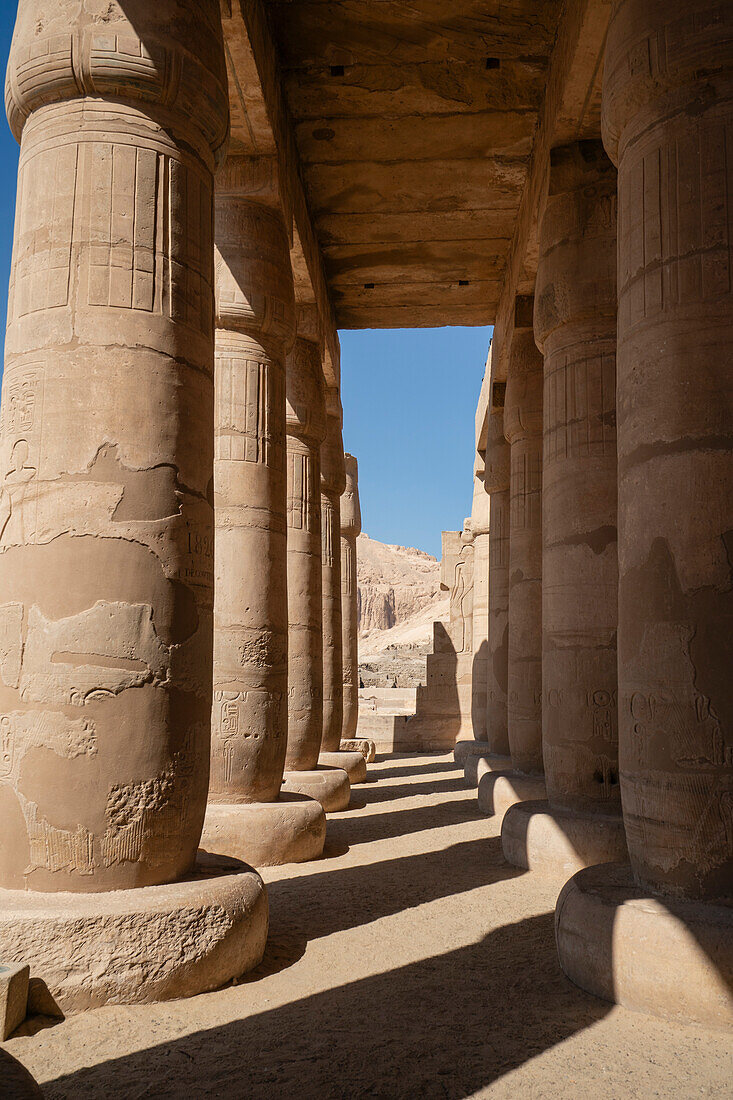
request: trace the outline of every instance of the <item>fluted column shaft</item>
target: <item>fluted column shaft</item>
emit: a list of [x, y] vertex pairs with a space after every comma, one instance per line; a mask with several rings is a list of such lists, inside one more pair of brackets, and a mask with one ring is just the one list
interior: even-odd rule
[[339, 752], [343, 719], [343, 676], [342, 641], [340, 522], [340, 498], [346, 486], [343, 446], [342, 442], [340, 410], [333, 394], [327, 398], [327, 435], [321, 450], [322, 567], [323, 623], [323, 728], [322, 749], [327, 752]]
[[508, 688], [508, 737], [513, 766], [529, 775], [542, 773], [542, 558], [541, 499], [542, 455], [542, 358], [535, 345], [532, 329], [516, 329], [511, 345], [504, 417], [504, 430], [510, 446], [510, 484]]
[[44, 891], [107, 891], [163, 883], [188, 872], [195, 858], [206, 803], [213, 580], [213, 515], [209, 496], [213, 432], [213, 292], [212, 183], [214, 165], [228, 127], [227, 85], [218, 3], [140, 5], [134, 22], [112, 4], [103, 24], [85, 5], [21, 0], [8, 69], [7, 116], [21, 146], [1, 418], [0, 579], [3, 715], [0, 727], [0, 886]]
[[216, 335], [216, 446], [214, 468], [214, 494], [216, 514], [216, 578], [211, 773], [210, 799], [215, 802], [271, 802], [279, 796], [285, 760], [287, 731], [287, 660], [288, 640], [285, 447], [285, 357], [295, 333], [294, 291], [286, 228], [275, 196], [265, 206], [266, 182], [258, 179], [258, 168], [242, 158], [230, 158], [217, 179], [216, 218], [217, 326]]
[[316, 342], [298, 337], [287, 361], [287, 472], [288, 506], [287, 518], [288, 610], [288, 738], [286, 764], [287, 770], [304, 770], [316, 767], [321, 746], [323, 727], [323, 675], [320, 448], [325, 437], [326, 425], [320, 345]]
[[361, 531], [361, 516], [358, 485], [358, 461], [353, 455], [345, 454], [345, 466], [346, 486], [340, 501], [341, 547], [341, 583], [343, 687], [343, 714], [342, 739], [353, 739], [357, 733], [359, 704], [358, 615], [357, 548], [357, 538]]
[[489, 606], [487, 684], [487, 739], [491, 752], [498, 755], [509, 755], [509, 744], [507, 726], [508, 644], [510, 448], [503, 434], [503, 410], [490, 413], [485, 463], [484, 487], [490, 498], [489, 529]]
[[599, 141], [586, 141], [552, 151], [549, 191], [540, 226], [540, 255], [536, 287], [534, 320], [535, 338], [544, 355], [543, 549], [543, 750], [548, 798], [553, 806], [581, 811], [619, 808], [616, 651], [618, 574], [616, 536], [617, 491], [615, 370], [616, 326], [616, 174]]
[[708, 0], [690, 0], [681, 10], [659, 0], [626, 0], [615, 5], [609, 32], [603, 91], [604, 142], [618, 169], [618, 426], [619, 620], [618, 653], [621, 792], [629, 851], [637, 883], [651, 890], [692, 899], [730, 898], [733, 889], [733, 584], [731, 578], [733, 515], [733, 401], [733, 271], [730, 205], [732, 171], [729, 150], [733, 141], [733, 7]]

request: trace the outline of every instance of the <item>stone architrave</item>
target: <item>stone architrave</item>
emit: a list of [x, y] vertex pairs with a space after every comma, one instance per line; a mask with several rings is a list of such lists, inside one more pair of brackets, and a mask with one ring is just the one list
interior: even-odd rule
[[323, 732], [320, 765], [345, 769], [352, 784], [362, 782], [366, 777], [366, 762], [361, 751], [340, 751], [341, 734], [343, 721], [343, 669], [340, 499], [346, 488], [346, 475], [341, 426], [342, 416], [340, 401], [336, 390], [328, 390], [326, 398], [327, 422], [326, 438], [321, 448], [322, 570], [323, 628], [323, 695], [324, 701]]
[[535, 297], [535, 339], [544, 356], [543, 569], [543, 751], [548, 802], [516, 805], [506, 815], [501, 829], [504, 853], [509, 862], [551, 874], [563, 881], [584, 866], [627, 858], [618, 781], [616, 634], [618, 621], [616, 408], [616, 172], [599, 141], [585, 141], [552, 150], [548, 194], [540, 223], [540, 254]]
[[[611, 1000], [667, 1015], [680, 1015], [717, 1025], [733, 1023], [733, 755], [733, 586], [731, 579], [733, 512], [733, 401], [733, 283], [730, 202], [733, 169], [725, 151], [733, 126], [733, 7], [708, 0], [690, 0], [680, 11], [659, 0], [626, 0], [615, 5], [608, 38], [603, 91], [604, 142], [618, 170], [618, 319], [617, 388], [619, 617], [618, 666], [620, 784], [631, 869], [607, 866], [582, 870], [567, 883], [557, 904], [559, 961], [575, 983]], [[613, 950], [600, 957], [596, 942], [613, 928]]]
[[511, 772], [493, 771], [483, 775], [479, 783], [479, 805], [484, 811], [500, 815], [513, 803], [545, 796], [542, 751], [542, 441], [543, 361], [534, 341], [532, 329], [516, 326], [512, 341], [504, 411], [504, 431], [510, 446], [510, 464], [507, 733], [512, 763]]
[[299, 310], [299, 336], [287, 360], [287, 493], [288, 657], [288, 741], [284, 788], [319, 799], [325, 811], [344, 809], [350, 798], [350, 786], [344, 770], [318, 767], [323, 728], [323, 649], [322, 630], [320, 449], [326, 433], [326, 418], [322, 361], [318, 327], [310, 309], [302, 305]]
[[281, 793], [287, 745], [288, 629], [286, 522], [285, 357], [294, 340], [296, 318], [287, 229], [280, 204], [276, 170], [272, 160], [231, 157], [218, 175], [216, 191], [216, 303], [214, 500], [216, 525], [216, 583], [214, 613], [214, 684], [209, 802], [202, 843], [214, 850], [261, 864], [293, 863], [319, 856], [325, 837], [325, 821], [319, 804]]
[[[114, 0], [97, 16], [94, 4], [20, 0], [9, 64], [7, 102], [10, 125], [21, 146], [0, 432], [0, 619], [2, 626], [0, 753], [0, 958], [33, 964], [65, 1012], [105, 1003], [159, 999], [209, 989], [259, 962], [268, 923], [264, 887], [254, 872], [196, 879], [193, 873], [206, 803], [211, 695], [213, 516], [210, 495], [213, 434], [212, 172], [228, 133], [227, 81], [218, 2], [137, 4], [134, 19]], [[155, 939], [156, 966], [137, 967], [140, 944]], [[200, 916], [195, 943], [189, 932], [192, 907]]]
[[341, 548], [342, 638], [343, 686], [343, 719], [340, 751], [352, 751], [359, 749], [368, 761], [376, 756], [376, 746], [374, 742], [357, 736], [359, 713], [359, 686], [358, 631], [359, 618], [357, 568], [357, 538], [362, 528], [358, 483], [358, 463], [355, 457], [347, 453], [345, 457], [346, 486], [340, 500]]

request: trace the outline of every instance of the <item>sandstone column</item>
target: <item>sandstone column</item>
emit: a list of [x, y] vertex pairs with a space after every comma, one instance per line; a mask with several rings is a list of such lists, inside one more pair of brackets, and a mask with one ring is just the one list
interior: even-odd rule
[[[558, 945], [562, 966], [577, 984], [623, 1003], [719, 1024], [733, 1024], [733, 655], [733, 550], [733, 374], [730, 361], [733, 331], [730, 195], [733, 177], [729, 150], [733, 128], [733, 8], [706, 0], [691, 0], [680, 11], [658, 0], [626, 0], [615, 5], [609, 32], [603, 91], [604, 141], [618, 169], [618, 349], [617, 353], [619, 626], [618, 665], [620, 783], [631, 870], [616, 866], [582, 870], [567, 884], [557, 904]], [[613, 951], [601, 959], [589, 934], [607, 936], [613, 927]]]
[[287, 741], [288, 636], [285, 437], [285, 357], [295, 334], [294, 293], [288, 239], [273, 160], [231, 157], [216, 178], [216, 403], [214, 481], [216, 532], [216, 583], [214, 613], [214, 690], [209, 803], [202, 845], [262, 864], [285, 863], [315, 858], [322, 850], [326, 827], [319, 804], [281, 793]]
[[470, 714], [472, 739], [462, 739], [455, 742], [454, 759], [463, 765], [465, 778], [469, 785], [475, 786], [477, 782], [479, 760], [489, 754], [489, 748], [486, 736], [488, 641], [489, 527], [489, 501], [484, 488], [483, 459], [478, 454], [474, 473], [474, 487], [472, 513], [470, 520], [471, 548], [473, 582], [471, 599], [472, 611], [471, 617], [470, 662], [471, 701]]
[[[510, 351], [504, 414], [504, 431], [510, 446], [510, 506], [509, 551], [507, 731], [512, 763], [512, 772], [493, 772], [483, 775], [479, 787], [479, 803], [482, 809], [499, 814], [516, 801], [544, 797], [542, 749], [542, 535], [541, 515], [543, 362], [530, 328], [516, 325]], [[527, 304], [523, 301], [520, 315], [523, 322], [529, 316]]]
[[489, 415], [484, 485], [490, 499], [489, 600], [487, 708], [487, 741], [489, 745], [491, 767], [511, 767], [507, 726], [508, 639], [510, 448], [503, 431], [503, 407]]
[[355, 738], [358, 724], [358, 610], [357, 587], [357, 555], [356, 540], [361, 530], [361, 517], [358, 490], [358, 463], [354, 456], [345, 453], [346, 486], [340, 501], [340, 525], [342, 620], [343, 711], [342, 738]]
[[[225, 64], [217, 0], [192, 5], [166, 0], [154, 6], [108, 3], [103, 22], [91, 5], [20, 0], [8, 72], [7, 114], [21, 148], [0, 434], [4, 477], [0, 499], [0, 601], [3, 708], [0, 761], [0, 955], [9, 960], [30, 960], [64, 1009], [181, 995], [209, 988], [258, 963], [267, 927], [265, 890], [255, 874], [191, 880], [206, 802], [211, 691], [213, 516], [210, 498], [213, 431], [212, 173], [229, 125]], [[156, 967], [133, 966], [142, 943], [155, 937]], [[188, 931], [192, 905], [201, 916], [195, 945]]]
[[286, 374], [287, 486], [288, 674], [288, 739], [284, 788], [317, 798], [325, 810], [345, 809], [350, 797], [350, 788], [346, 774], [342, 770], [318, 768], [323, 726], [323, 671], [321, 551], [320, 448], [327, 432], [319, 327], [312, 310], [303, 305], [299, 311], [299, 335], [287, 360]]
[[366, 777], [366, 762], [360, 752], [340, 752], [340, 745], [343, 720], [343, 658], [341, 590], [340, 499], [346, 488], [346, 475], [341, 426], [342, 418], [340, 400], [335, 390], [329, 390], [327, 397], [327, 435], [321, 450], [322, 562], [324, 703], [324, 725], [320, 760], [323, 765], [341, 767], [348, 772], [351, 782], [362, 782]]
[[472, 703], [472, 722], [475, 741], [486, 745], [487, 675], [488, 651], [488, 587], [489, 555], [489, 500], [484, 489], [483, 478], [475, 473], [473, 503], [471, 518], [474, 552], [473, 636]]
[[599, 141], [586, 141], [552, 150], [548, 194], [540, 225], [540, 251], [535, 300], [535, 338], [544, 355], [543, 548], [543, 754], [549, 803], [522, 803], [509, 810], [501, 827], [504, 853], [509, 862], [555, 875], [562, 882], [583, 866], [627, 858], [618, 780], [616, 632], [618, 575], [616, 537], [617, 492], [615, 370], [616, 330], [616, 172]]
[[376, 745], [372, 740], [357, 737], [359, 714], [358, 602], [357, 559], [357, 538], [362, 529], [358, 482], [358, 461], [353, 455], [345, 454], [346, 486], [340, 501], [341, 539], [342, 649], [343, 675], [343, 721], [340, 747], [342, 751], [360, 750], [367, 761], [375, 759]]

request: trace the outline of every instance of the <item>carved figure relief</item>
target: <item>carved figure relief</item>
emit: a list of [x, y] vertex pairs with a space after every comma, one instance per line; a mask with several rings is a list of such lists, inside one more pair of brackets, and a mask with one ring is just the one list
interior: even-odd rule
[[457, 624], [454, 639], [457, 652], [464, 653], [472, 651], [473, 641], [473, 593], [474, 587], [473, 564], [473, 546], [464, 544], [455, 566], [454, 577], [450, 595], [450, 622]]

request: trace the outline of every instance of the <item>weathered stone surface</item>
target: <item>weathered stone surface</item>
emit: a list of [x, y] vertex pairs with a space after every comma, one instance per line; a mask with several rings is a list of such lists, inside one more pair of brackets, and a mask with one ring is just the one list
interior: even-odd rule
[[43, 1100], [43, 1095], [40, 1088], [28, 1070], [5, 1050], [0, 1049], [0, 1077], [3, 1083], [4, 1095], [8, 1100]]
[[489, 644], [489, 501], [483, 484], [483, 462], [480, 462], [480, 470], [474, 472], [474, 492], [471, 518], [474, 564], [473, 568], [472, 653], [472, 692], [471, 715], [473, 735], [475, 741], [487, 744], [487, 700]]
[[341, 741], [340, 748], [340, 752], [360, 752], [367, 763], [373, 762], [376, 757], [376, 743], [370, 739], [360, 737]]
[[284, 767], [287, 736], [287, 654], [288, 644], [285, 437], [285, 357], [295, 335], [295, 305], [286, 229], [275, 199], [261, 194], [258, 180], [245, 160], [232, 160], [216, 190], [217, 329], [216, 334], [216, 446], [214, 468], [214, 497], [216, 513], [216, 585], [214, 623], [214, 697], [212, 724], [210, 800], [216, 802], [272, 802], [278, 797]]
[[603, 863], [622, 862], [627, 859], [627, 848], [622, 818], [619, 813], [588, 812], [584, 813], [553, 806], [549, 801], [522, 801], [508, 808], [502, 820], [501, 839], [503, 854], [508, 863], [552, 878], [560, 886], [581, 869]]
[[212, 205], [213, 171], [228, 130], [225, 60], [217, 2], [102, 5], [21, 0], [9, 63], [7, 102], [10, 124], [21, 145], [0, 431], [3, 485], [0, 500], [2, 699], [0, 774], [0, 885], [43, 892], [100, 892], [163, 883], [189, 871], [194, 861], [205, 807], [211, 686], [213, 570], [213, 514], [210, 496], [213, 432], [213, 368]]
[[339, 749], [343, 719], [343, 671], [342, 646], [340, 519], [340, 499], [346, 484], [346, 479], [341, 428], [341, 410], [337, 395], [331, 393], [327, 402], [327, 435], [321, 449], [322, 566], [323, 618], [323, 728], [322, 749], [334, 753]]
[[618, 623], [618, 577], [616, 539], [617, 487], [615, 373], [616, 325], [616, 173], [599, 142], [583, 142], [553, 150], [546, 206], [542, 217], [534, 318], [535, 338], [544, 355], [543, 542], [543, 716], [543, 751], [548, 797], [553, 807], [583, 812], [620, 813], [618, 771], [616, 632]]
[[343, 769], [346, 773], [351, 784], [364, 782], [367, 776], [366, 759], [363, 753], [359, 750], [344, 750], [340, 745], [339, 750], [335, 752], [321, 752], [319, 760], [319, 765]]
[[626, 0], [615, 7], [607, 48], [603, 104], [606, 147], [618, 166], [618, 291], [619, 621], [618, 654], [621, 787], [629, 852], [637, 882], [654, 892], [693, 899], [731, 899], [733, 892], [733, 715], [730, 671], [733, 663], [733, 585], [731, 581], [733, 514], [733, 422], [731, 221], [727, 211], [732, 167], [723, 155], [723, 135], [733, 126], [733, 9], [707, 0], [693, 0], [678, 12], [658, 0]]
[[319, 858], [322, 854], [326, 835], [325, 813], [320, 803], [311, 798], [281, 792], [277, 800], [269, 803], [245, 803], [224, 805], [208, 803], [201, 843], [206, 850], [242, 859], [247, 855], [247, 862], [260, 867], [303, 862]]
[[509, 808], [517, 803], [534, 800], [542, 800], [546, 798], [546, 789], [543, 777], [535, 775], [526, 775], [513, 770], [506, 772], [487, 770], [479, 777], [477, 798], [479, 809], [488, 816], [495, 816], [501, 821]]
[[340, 502], [341, 540], [342, 650], [343, 674], [343, 719], [341, 739], [352, 739], [356, 734], [358, 722], [359, 659], [358, 644], [359, 622], [357, 539], [361, 531], [361, 515], [358, 488], [358, 463], [355, 457], [347, 453], [345, 457], [346, 486]]
[[487, 740], [491, 751], [499, 755], [509, 755], [509, 744], [507, 726], [509, 559], [509, 522], [510, 448], [503, 431], [503, 408], [489, 414], [485, 464], [484, 487], [490, 497], [489, 538], [489, 605], [487, 695]]
[[663, 899], [638, 888], [628, 864], [607, 864], [578, 871], [565, 885], [558, 900], [556, 911], [556, 935], [560, 965], [573, 983], [601, 998], [642, 1012], [653, 1013], [679, 1023], [695, 1022], [704, 1026], [729, 1030], [733, 1025], [733, 911], [729, 905], [668, 898]]
[[541, 512], [542, 482], [542, 358], [535, 345], [531, 329], [517, 329], [513, 338], [504, 412], [504, 431], [511, 448], [510, 495], [508, 625], [508, 736], [511, 755], [516, 770], [530, 774], [542, 774], [542, 535]]
[[42, 976], [58, 1006], [67, 1014], [108, 1004], [128, 1004], [183, 997], [216, 988], [258, 965], [264, 952], [268, 925], [267, 895], [259, 874], [239, 862], [218, 860], [206, 865], [202, 862], [191, 877], [177, 882], [140, 889], [108, 891], [94, 894], [46, 893], [0, 890], [0, 957], [30, 961], [33, 973]]
[[25, 1019], [28, 1000], [29, 972], [28, 962], [21, 962], [11, 963], [5, 962], [0, 964], [0, 1034], [4, 1042]]
[[303, 795], [320, 803], [326, 813], [337, 812], [347, 809], [350, 801], [351, 788], [347, 772], [340, 767], [328, 766], [324, 764], [312, 771], [291, 771], [286, 773], [283, 782], [282, 790], [287, 793]]
[[326, 415], [320, 349], [317, 343], [299, 337], [287, 360], [287, 475], [288, 497], [287, 520], [288, 662], [288, 725], [286, 770], [309, 770], [316, 767], [323, 733], [322, 565], [320, 448], [326, 433]]
[[[278, 51], [310, 208], [314, 212], [320, 234], [343, 220], [350, 226], [326, 251], [326, 268], [340, 326], [366, 327], [488, 323], [502, 287], [496, 273], [504, 268], [544, 86], [543, 75], [555, 32], [560, 3], [496, 5], [463, 0], [450, 6], [431, 0], [421, 5], [344, 3], [268, 3], [268, 13]], [[480, 210], [485, 221], [468, 252], [461, 244], [463, 216]], [[350, 219], [358, 213], [368, 214], [363, 225]], [[339, 285], [346, 264], [350, 285]], [[400, 211], [407, 216], [402, 223], [393, 219]]]

